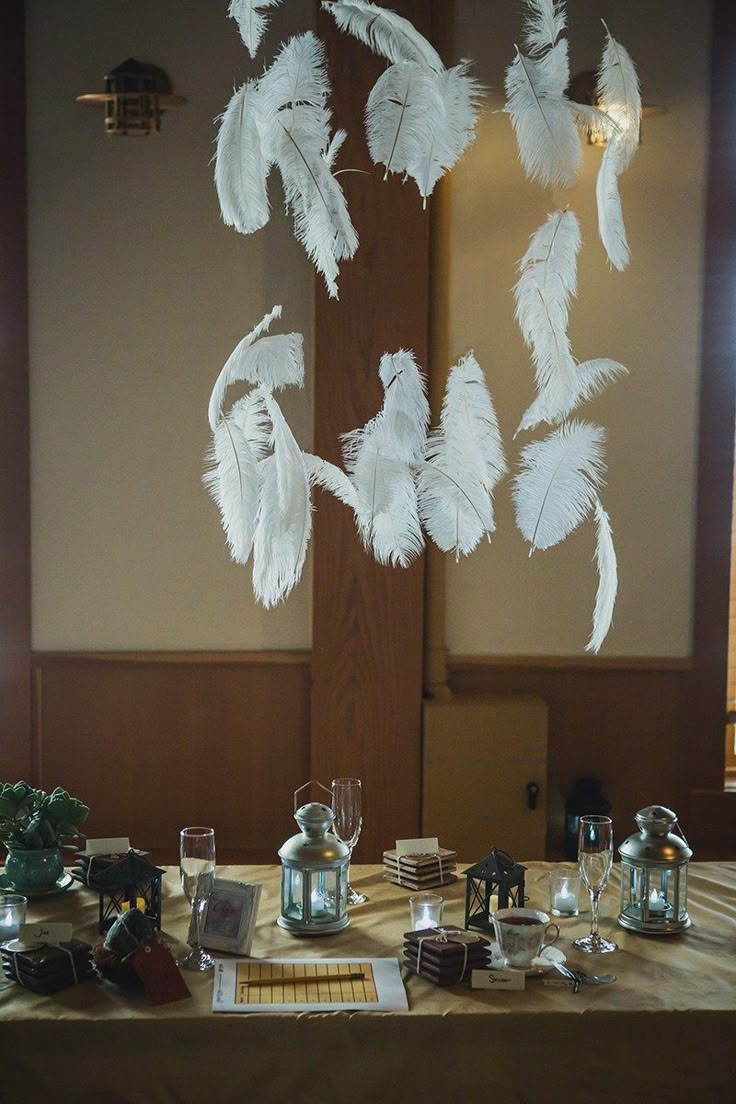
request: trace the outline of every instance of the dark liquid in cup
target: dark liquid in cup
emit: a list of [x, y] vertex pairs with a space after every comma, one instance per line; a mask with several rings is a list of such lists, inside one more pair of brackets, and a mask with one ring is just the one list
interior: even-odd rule
[[499, 919], [502, 924], [517, 926], [528, 926], [539, 925], [543, 922], [535, 917], [519, 916], [509, 916]]

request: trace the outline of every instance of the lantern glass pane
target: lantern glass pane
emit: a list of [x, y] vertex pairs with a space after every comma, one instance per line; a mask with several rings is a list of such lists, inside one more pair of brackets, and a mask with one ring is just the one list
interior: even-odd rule
[[303, 918], [303, 878], [301, 872], [284, 866], [282, 873], [282, 914], [291, 918], [298, 919]]
[[685, 920], [687, 917], [687, 874], [688, 868], [686, 863], [679, 867], [679, 891], [677, 901], [672, 902], [677, 910], [677, 920]]

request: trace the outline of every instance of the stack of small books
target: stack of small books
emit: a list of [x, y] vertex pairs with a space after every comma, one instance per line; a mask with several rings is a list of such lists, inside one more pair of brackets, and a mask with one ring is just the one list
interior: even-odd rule
[[457, 881], [456, 868], [457, 852], [439, 847], [437, 851], [429, 854], [398, 854], [395, 849], [384, 851], [383, 856], [385, 879], [412, 890], [419, 891]]
[[1, 946], [0, 951], [5, 976], [28, 989], [41, 994], [48, 995], [97, 976], [91, 961], [91, 945], [75, 938], [57, 945], [46, 945], [23, 949], [17, 940]]
[[404, 934], [404, 964], [415, 973], [437, 985], [456, 985], [469, 980], [473, 969], [484, 969], [488, 968], [489, 940], [473, 932], [451, 925], [442, 925], [441, 929], [419, 930]]

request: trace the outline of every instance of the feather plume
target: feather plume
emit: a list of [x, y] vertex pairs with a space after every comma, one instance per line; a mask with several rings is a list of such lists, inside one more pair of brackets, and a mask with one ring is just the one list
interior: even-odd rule
[[394, 456], [409, 463], [413, 462], [421, 456], [424, 448], [430, 415], [424, 378], [411, 351], [400, 349], [396, 353], [383, 355], [380, 362], [379, 374], [384, 390], [384, 402], [381, 414], [380, 433], [384, 444]]
[[248, 50], [251, 58], [255, 58], [268, 21], [262, 10], [277, 6], [282, 0], [230, 0], [228, 11], [228, 16], [236, 20], [240, 33], [242, 41]]
[[355, 488], [343, 470], [315, 455], [305, 453], [304, 458], [311, 485], [317, 485], [328, 491], [354, 511], [357, 507], [357, 497]]
[[423, 162], [432, 148], [437, 118], [442, 114], [443, 106], [435, 75], [417, 63], [406, 61], [391, 66], [382, 74], [370, 92], [366, 108], [366, 132], [369, 151], [374, 162], [386, 165], [385, 178], [392, 172], [410, 173]]
[[611, 626], [618, 585], [617, 564], [609, 518], [598, 499], [595, 504], [595, 515], [597, 534], [596, 559], [599, 576], [599, 580], [593, 617], [593, 627], [591, 636], [586, 647], [586, 651], [598, 652]]
[[630, 259], [630, 251], [624, 222], [620, 195], [618, 187], [619, 155], [616, 140], [610, 139], [604, 151], [596, 182], [596, 192], [599, 233], [610, 262], [617, 270], [622, 271], [627, 267]]
[[475, 140], [475, 125], [484, 90], [479, 82], [468, 75], [468, 63], [464, 62], [435, 76], [435, 82], [439, 98], [440, 112], [433, 121], [431, 141], [418, 160], [410, 162], [407, 168], [408, 173], [416, 180], [420, 193], [424, 199], [431, 195], [438, 180], [459, 161], [466, 150]]
[[210, 398], [208, 414], [210, 426], [213, 433], [222, 414], [222, 408], [225, 394], [228, 387], [232, 382], [246, 378], [243, 374], [243, 364], [247, 351], [260, 336], [268, 331], [272, 322], [281, 317], [282, 307], [277, 304], [264, 317], [259, 324], [242, 339], [233, 351], [223, 367], [216, 381]]
[[507, 100], [504, 110], [509, 114], [516, 135], [520, 159], [528, 179], [538, 181], [544, 186], [570, 186], [574, 181], [582, 160], [582, 151], [576, 123], [578, 109], [563, 93], [569, 82], [568, 48], [566, 40], [560, 40], [541, 57], [527, 57], [517, 50], [517, 57], [506, 70], [505, 85]]
[[513, 490], [517, 526], [531, 546], [530, 552], [551, 547], [564, 539], [589, 516], [597, 500], [597, 491], [603, 480], [604, 463], [603, 452], [605, 432], [602, 428], [580, 421], [572, 421], [563, 425], [541, 441], [529, 444], [521, 451], [520, 470], [515, 479]]
[[221, 418], [214, 430], [212, 444], [207, 454], [206, 461], [208, 467], [203, 476], [203, 482], [220, 510], [222, 524], [233, 561], [243, 564], [247, 562], [252, 548], [259, 500], [260, 480], [256, 456], [238, 423], [232, 416]]
[[592, 398], [622, 375], [628, 374], [628, 369], [623, 365], [609, 358], [598, 358], [582, 363], [573, 362], [569, 389], [564, 390], [554, 387], [543, 389], [525, 412], [517, 429], [515, 435], [524, 430], [533, 429], [541, 422], [553, 423], [561, 421], [567, 417], [583, 402]]
[[340, 29], [349, 33], [367, 45], [376, 53], [395, 63], [402, 61], [412, 61], [439, 73], [444, 69], [441, 59], [429, 42], [415, 28], [409, 21], [391, 10], [364, 0], [323, 0], [322, 8], [331, 13]]
[[304, 457], [277, 403], [268, 392], [264, 392], [264, 400], [272, 425], [273, 454], [260, 463], [262, 484], [253, 545], [253, 586], [256, 597], [266, 608], [271, 608], [287, 597], [300, 579], [311, 534], [311, 503], [310, 486]]
[[454, 551], [456, 558], [470, 553], [484, 536], [495, 530], [491, 493], [507, 470], [496, 415], [483, 373], [473, 354], [469, 353], [451, 369], [443, 403], [440, 426], [430, 434], [425, 450], [425, 462], [420, 469], [418, 488], [420, 518], [428, 534], [443, 551]]
[[269, 208], [267, 190], [268, 165], [263, 155], [259, 125], [259, 100], [257, 82], [249, 81], [235, 92], [221, 117], [216, 141], [215, 166], [215, 180], [222, 218], [225, 224], [244, 234], [255, 232], [269, 221]]
[[567, 24], [564, 0], [526, 0], [527, 12], [523, 32], [525, 45], [531, 54], [539, 54], [554, 46]]
[[264, 389], [257, 387], [235, 402], [229, 412], [228, 417], [238, 428], [249, 445], [257, 462], [264, 459], [270, 450], [271, 425], [264, 399]]

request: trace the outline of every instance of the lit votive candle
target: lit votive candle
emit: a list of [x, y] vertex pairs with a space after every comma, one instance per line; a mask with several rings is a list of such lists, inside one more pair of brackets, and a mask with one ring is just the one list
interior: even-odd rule
[[9, 893], [0, 893], [0, 944], [18, 938], [21, 924], [25, 923], [26, 915], [27, 899], [19, 894]]
[[649, 896], [648, 905], [650, 916], [662, 917], [666, 913], [668, 906], [664, 898], [654, 888]]
[[555, 870], [549, 872], [550, 910], [553, 915], [560, 917], [573, 917], [577, 915], [579, 906], [580, 878], [578, 873], [563, 868]]
[[[141, 911], [145, 913], [145, 902], [144, 898], [137, 897], [135, 907]], [[122, 911], [124, 912], [129, 911], [132, 906], [129, 901], [125, 901], [122, 905]]]
[[444, 898], [440, 895], [429, 893], [421, 893], [409, 897], [410, 913], [410, 921], [412, 930], [424, 930], [436, 927], [441, 924], [444, 906]]
[[559, 892], [554, 895], [553, 904], [555, 910], [561, 914], [566, 913], [571, 913], [576, 911], [576, 897], [571, 893], [563, 892]]

